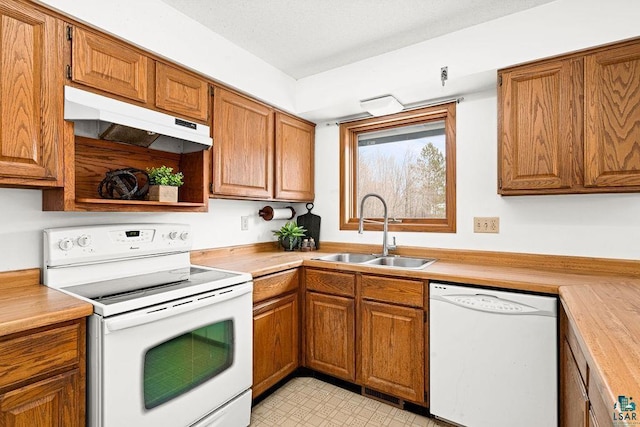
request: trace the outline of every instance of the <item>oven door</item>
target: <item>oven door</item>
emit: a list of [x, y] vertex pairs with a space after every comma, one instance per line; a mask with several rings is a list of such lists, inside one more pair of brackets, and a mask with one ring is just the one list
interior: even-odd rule
[[[91, 362], [89, 370], [89, 421], [92, 426], [108, 427], [135, 426], [189, 426], [236, 398], [252, 386], [252, 282], [243, 284], [104, 319], [96, 315], [91, 317], [89, 332], [89, 355]], [[246, 412], [246, 426], [250, 416], [250, 400], [244, 396], [241, 410]]]

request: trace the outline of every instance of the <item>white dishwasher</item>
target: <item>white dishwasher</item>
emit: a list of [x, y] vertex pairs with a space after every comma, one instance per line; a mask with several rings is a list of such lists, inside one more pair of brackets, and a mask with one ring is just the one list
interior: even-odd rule
[[430, 369], [430, 412], [437, 417], [456, 424], [469, 427], [557, 427], [558, 420], [557, 298], [551, 297], [432, 282], [429, 288], [430, 296], [429, 311], [430, 333], [429, 351]]

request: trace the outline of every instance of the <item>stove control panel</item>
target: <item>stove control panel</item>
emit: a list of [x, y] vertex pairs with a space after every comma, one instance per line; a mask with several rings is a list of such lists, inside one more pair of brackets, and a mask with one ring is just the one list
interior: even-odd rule
[[126, 244], [133, 243], [149, 243], [153, 241], [155, 234], [155, 229], [128, 229], [126, 230], [118, 230], [110, 232], [110, 236], [112, 240], [118, 243], [122, 243]]
[[44, 229], [44, 250], [46, 266], [52, 266], [84, 262], [92, 262], [152, 255], [159, 255], [176, 252], [187, 252], [191, 249], [192, 239], [189, 224], [122, 224]]

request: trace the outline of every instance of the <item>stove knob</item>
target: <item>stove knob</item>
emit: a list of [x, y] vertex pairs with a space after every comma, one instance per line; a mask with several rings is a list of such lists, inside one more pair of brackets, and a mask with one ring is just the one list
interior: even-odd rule
[[168, 234], [169, 239], [174, 240], [178, 237], [178, 233], [175, 231], [173, 231]]
[[89, 235], [83, 234], [77, 240], [77, 244], [81, 247], [86, 247], [90, 245], [91, 243], [91, 238]]
[[59, 243], [59, 248], [64, 251], [67, 251], [73, 248], [74, 244], [72, 239], [70, 238], [63, 238]]
[[183, 241], [188, 239], [189, 237], [189, 232], [185, 232], [187, 231], [180, 233], [180, 239], [183, 240]]

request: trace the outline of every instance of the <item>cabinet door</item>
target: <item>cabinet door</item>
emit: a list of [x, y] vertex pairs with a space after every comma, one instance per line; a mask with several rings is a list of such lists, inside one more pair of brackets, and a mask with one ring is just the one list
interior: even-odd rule
[[363, 301], [361, 305], [362, 320], [361, 339], [361, 355], [362, 379], [365, 386], [407, 400], [420, 403], [424, 402], [424, 314], [423, 310], [367, 301]]
[[148, 103], [148, 72], [151, 66], [151, 60], [139, 52], [125, 45], [107, 37], [76, 27], [73, 30], [72, 53], [72, 78], [75, 82], [119, 96], [144, 103]]
[[354, 299], [308, 292], [306, 296], [306, 363], [308, 367], [327, 374], [350, 381], [355, 381], [355, 304]]
[[314, 197], [314, 148], [315, 126], [301, 120], [282, 113], [276, 113], [275, 138], [276, 177], [275, 188], [275, 198], [283, 200], [304, 201], [312, 201]]
[[156, 106], [163, 109], [181, 116], [191, 118], [202, 121], [206, 121], [208, 116], [208, 85], [206, 81], [179, 69], [159, 62], [156, 62]]
[[79, 379], [78, 369], [46, 379], [0, 395], [0, 426], [72, 427], [84, 425], [84, 420], [79, 409], [79, 398], [84, 399], [84, 395], [79, 397], [79, 392], [82, 388]]
[[271, 199], [273, 195], [273, 156], [274, 149], [273, 112], [271, 108], [234, 93], [216, 87], [214, 93], [214, 104], [213, 131], [214, 135], [212, 173], [213, 191], [214, 195], [231, 196], [258, 199]]
[[298, 323], [299, 319], [298, 294], [294, 293], [284, 297], [268, 301], [255, 307], [253, 322], [254, 331], [253, 378], [253, 397], [256, 397], [295, 370], [299, 364], [299, 344]]
[[587, 416], [589, 409], [589, 402], [584, 384], [568, 343], [565, 339], [562, 350], [561, 381], [562, 390], [561, 393], [561, 425], [564, 427], [588, 427]]
[[20, 186], [36, 186], [40, 187], [61, 186], [63, 182], [62, 142], [63, 138], [63, 77], [62, 73], [63, 27], [61, 22], [24, 3], [0, 0], [0, 184]]
[[600, 187], [620, 187], [640, 185], [640, 43], [636, 42], [632, 44], [600, 51], [585, 58], [585, 94], [586, 116], [585, 149], [585, 186]]
[[565, 189], [571, 187], [576, 171], [580, 166], [575, 163], [574, 151], [581, 149], [582, 137], [581, 104], [578, 99], [582, 89], [582, 63], [578, 60], [569, 59], [521, 67], [501, 74], [501, 86], [499, 90], [499, 192], [507, 193], [511, 190], [536, 190]]

